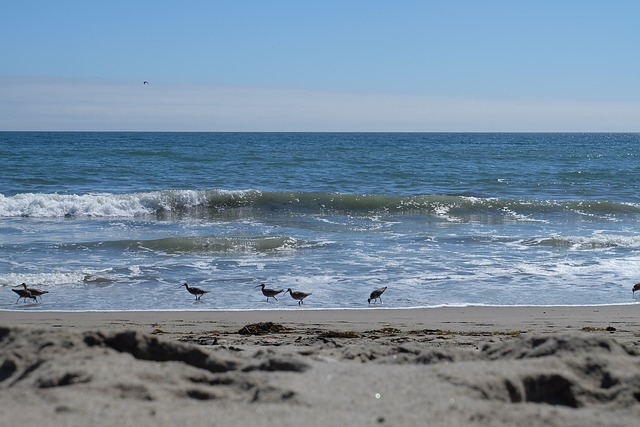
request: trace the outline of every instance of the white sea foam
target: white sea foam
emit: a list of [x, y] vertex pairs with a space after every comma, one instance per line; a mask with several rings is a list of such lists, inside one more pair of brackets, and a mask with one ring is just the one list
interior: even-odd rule
[[42, 194], [25, 193], [9, 197], [0, 195], [0, 217], [34, 217], [39, 218], [72, 217], [130, 217], [149, 214], [154, 211], [136, 195], [92, 194], [76, 195]]
[[46, 273], [16, 273], [0, 274], [0, 286], [8, 286], [13, 287], [23, 283], [40, 286], [41, 285], [50, 286], [73, 285], [82, 284], [85, 274], [77, 272], [48, 272]]
[[178, 208], [188, 208], [200, 206], [207, 206], [211, 197], [225, 199], [241, 199], [250, 194], [260, 194], [252, 190], [161, 190], [157, 191], [122, 194], [102, 193], [74, 194], [62, 194], [24, 193], [11, 196], [0, 195], [0, 217], [24, 217], [47, 218], [74, 217], [118, 217], [127, 218], [153, 214], [159, 211], [172, 211]]
[[550, 244], [553, 246], [565, 246], [575, 250], [596, 249], [604, 249], [620, 247], [636, 249], [640, 247], [640, 235], [622, 235], [602, 233], [595, 233], [594, 235], [588, 236], [554, 236], [549, 239], [543, 239], [538, 242], [540, 244]]
[[549, 223], [549, 220], [537, 219], [532, 218], [528, 215], [518, 213], [509, 208], [506, 207], [502, 209], [502, 211], [506, 216], [506, 217], [511, 218], [516, 221], [525, 222], [530, 222]]

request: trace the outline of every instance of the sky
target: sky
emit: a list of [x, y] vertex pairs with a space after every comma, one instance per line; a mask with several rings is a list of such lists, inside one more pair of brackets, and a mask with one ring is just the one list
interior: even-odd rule
[[114, 0], [99, 2], [80, 0], [0, 0], [0, 130], [193, 131], [276, 131], [511, 132], [640, 132], [640, 0], [547, 0], [526, 1], [512, 0], [321, 0], [288, 1], [272, 0]]

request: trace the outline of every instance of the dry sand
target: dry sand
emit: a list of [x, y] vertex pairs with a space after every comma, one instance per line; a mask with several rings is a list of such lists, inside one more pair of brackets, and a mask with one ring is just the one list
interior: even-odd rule
[[426, 425], [437, 426], [632, 426], [640, 423], [640, 305], [591, 307], [482, 307], [419, 309], [307, 310], [232, 312], [141, 312], [77, 313], [0, 311], [0, 425], [106, 426], [245, 425], [372, 426]]

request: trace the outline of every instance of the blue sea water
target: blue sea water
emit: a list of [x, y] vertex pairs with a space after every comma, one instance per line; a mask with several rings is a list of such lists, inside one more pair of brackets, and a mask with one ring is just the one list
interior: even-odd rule
[[[0, 132], [0, 310], [155, 310], [300, 309], [288, 295], [267, 303], [256, 285], [312, 292], [303, 308], [368, 308], [367, 297], [374, 288], [389, 286], [379, 307], [403, 307], [479, 305], [577, 305], [633, 303], [631, 286], [640, 280], [640, 134], [467, 133], [187, 133]], [[49, 291], [39, 303], [18, 301], [11, 289], [23, 282]], [[198, 302], [179, 285], [185, 282], [211, 291]]]

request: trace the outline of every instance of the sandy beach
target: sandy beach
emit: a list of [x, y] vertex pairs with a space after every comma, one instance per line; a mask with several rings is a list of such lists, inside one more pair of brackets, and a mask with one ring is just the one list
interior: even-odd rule
[[0, 425], [108, 426], [240, 425], [368, 425], [503, 426], [521, 424], [531, 426], [634, 426], [640, 418], [640, 318], [638, 305], [573, 307], [475, 307], [416, 309], [387, 309], [381, 306], [357, 310], [290, 310], [174, 312], [50, 312], [0, 311]]

